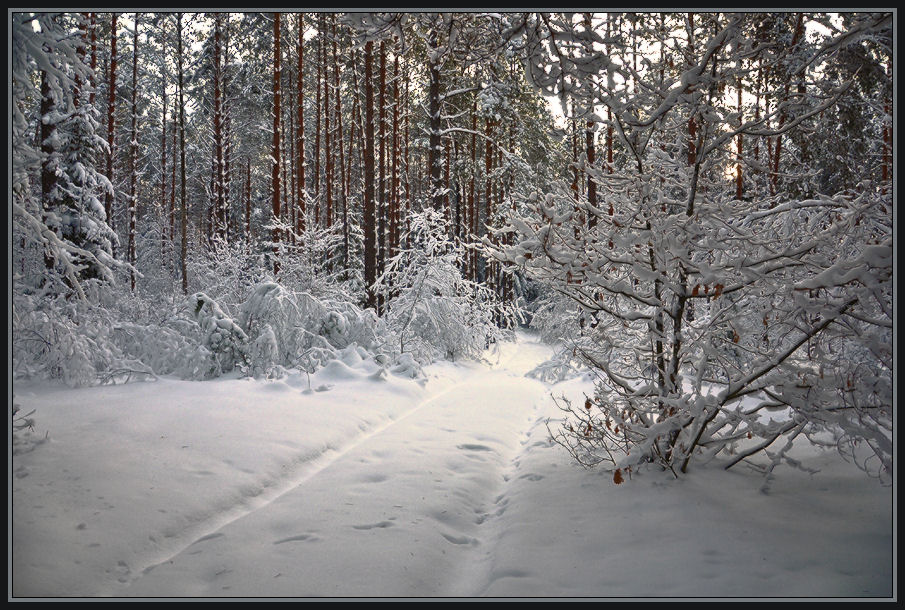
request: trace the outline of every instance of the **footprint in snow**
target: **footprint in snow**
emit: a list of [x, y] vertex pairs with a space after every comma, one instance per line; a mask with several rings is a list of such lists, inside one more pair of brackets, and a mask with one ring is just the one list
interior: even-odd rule
[[301, 534], [281, 539], [273, 542], [274, 545], [284, 544], [285, 543], [297, 541], [309, 541], [313, 542], [319, 540], [319, 538], [312, 534]]
[[449, 542], [456, 545], [462, 545], [477, 546], [480, 542], [476, 539], [471, 537], [465, 536], [456, 536], [444, 533], [441, 532], [441, 535]]
[[358, 530], [368, 530], [378, 528], [382, 529], [391, 527], [395, 524], [389, 521], [382, 521], [377, 523], [372, 524], [354, 525], [352, 527]]
[[218, 532], [203, 536], [195, 541], [193, 544], [197, 544], [203, 542], [221, 537], [225, 535], [225, 534]]
[[508, 570], [501, 570], [493, 572], [491, 576], [491, 582], [495, 582], [502, 579], [511, 578], [527, 578], [533, 575], [523, 570], [513, 569]]
[[128, 582], [131, 570], [127, 564], [123, 561], [118, 561], [117, 566], [115, 570], [119, 577], [117, 578], [118, 582], [123, 583]]
[[360, 481], [363, 483], [380, 483], [388, 480], [388, 476], [384, 474], [380, 473], [370, 473], [372, 474], [367, 474], [360, 477]]
[[539, 481], [543, 479], [544, 477], [543, 475], [535, 474], [527, 474], [520, 476], [519, 479], [526, 479], [533, 482]]
[[485, 445], [475, 444], [461, 444], [456, 447], [461, 450], [474, 451], [493, 451], [493, 449]]

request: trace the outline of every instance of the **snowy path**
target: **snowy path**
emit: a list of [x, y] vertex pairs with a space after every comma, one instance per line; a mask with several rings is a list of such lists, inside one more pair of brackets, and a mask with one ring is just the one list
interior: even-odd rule
[[505, 486], [545, 396], [544, 385], [527, 379], [500, 364], [427, 399], [398, 418], [367, 433], [323, 461], [302, 472], [288, 490], [205, 534], [179, 553], [131, 578], [126, 587], [109, 592], [118, 595], [339, 595], [348, 596], [387, 595], [475, 595], [488, 585], [488, 562], [497, 533], [492, 524], [506, 509]]
[[704, 469], [678, 481], [654, 469], [616, 487], [607, 473], [578, 469], [560, 447], [550, 444], [545, 420], [558, 416], [549, 392], [579, 400], [591, 387], [589, 378], [576, 378], [551, 387], [523, 376], [551, 352], [523, 334], [518, 343], [502, 345], [490, 364], [435, 363], [424, 385], [400, 377], [375, 375], [377, 365], [350, 352], [312, 376], [294, 374], [279, 380], [222, 379], [206, 383], [162, 379], [158, 382], [76, 390], [44, 385], [17, 384], [15, 400], [27, 411], [34, 409], [38, 435], [48, 430], [51, 440], [13, 458], [12, 586], [16, 597], [95, 596], [131, 597], [478, 596], [723, 596], [889, 596], [892, 591], [892, 494], [837, 457], [804, 448], [798, 459], [823, 471], [815, 476], [783, 467], [769, 496], [759, 492], [760, 479], [745, 469]]
[[[494, 366], [437, 364], [426, 389], [404, 379], [376, 380], [364, 361], [334, 362], [312, 380], [311, 387], [329, 390], [311, 393], [306, 379], [298, 375], [275, 383], [229, 380], [199, 384], [171, 380], [110, 388], [25, 392], [16, 399], [55, 421], [51, 443], [16, 459], [14, 587], [26, 595], [454, 595], [473, 595], [486, 585], [486, 566], [494, 536], [493, 520], [506, 509], [505, 485], [546, 399], [547, 388], [523, 375], [549, 355], [549, 348], [530, 342], [502, 346]], [[95, 446], [94, 454], [71, 459], [79, 444]], [[334, 578], [361, 561], [355, 578]]]

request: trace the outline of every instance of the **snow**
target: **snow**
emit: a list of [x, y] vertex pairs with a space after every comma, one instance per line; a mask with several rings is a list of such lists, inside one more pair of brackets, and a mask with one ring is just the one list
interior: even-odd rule
[[707, 466], [679, 479], [655, 469], [641, 471], [617, 486], [609, 472], [581, 470], [549, 436], [546, 421], [559, 415], [550, 394], [579, 400], [593, 388], [587, 375], [550, 385], [524, 375], [552, 356], [552, 350], [524, 332], [517, 341], [487, 352], [485, 363], [438, 362], [423, 368], [426, 379], [387, 371], [375, 361], [351, 350], [309, 377], [300, 371], [272, 380], [227, 377], [203, 382], [162, 377], [155, 382], [77, 389], [17, 382], [14, 399], [35, 421], [35, 440], [49, 434], [49, 441], [21, 447], [11, 460], [12, 595], [19, 597], [305, 597], [309, 596], [478, 597], [889, 597], [893, 595], [893, 494], [836, 455], [802, 447], [796, 457], [819, 474], [779, 467], [769, 494], [760, 493], [761, 477], [741, 465], [729, 471]]

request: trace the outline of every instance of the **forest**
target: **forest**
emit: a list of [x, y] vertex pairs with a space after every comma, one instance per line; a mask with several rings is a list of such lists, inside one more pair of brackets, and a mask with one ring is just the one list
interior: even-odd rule
[[[12, 247], [15, 375], [58, 377], [75, 386], [165, 372], [205, 379], [239, 367], [266, 373], [275, 367], [316, 366], [334, 350], [355, 341], [394, 359], [407, 355], [417, 362], [473, 355], [527, 318], [553, 339], [575, 338], [562, 360], [581, 359], [603, 374], [598, 394], [564, 438], [583, 459], [611, 461], [607, 447], [634, 444], [683, 470], [703, 432], [721, 430], [711, 443], [740, 434], [765, 438], [800, 433], [815, 420], [793, 418], [779, 430], [753, 430], [743, 414], [725, 411], [740, 396], [763, 392], [763, 408], [789, 406], [865, 439], [888, 470], [891, 394], [891, 15], [751, 14], [567, 15], [391, 14], [13, 14]], [[703, 382], [727, 386], [717, 404], [699, 400]], [[679, 432], [690, 433], [685, 449], [673, 454]]]
[[[548, 397], [559, 415], [546, 423], [547, 438], [575, 462], [620, 483], [652, 465], [680, 480], [698, 466], [754, 464], [768, 480], [780, 464], [794, 464], [797, 443], [832, 449], [887, 486], [893, 481], [893, 156], [893, 13], [743, 12], [584, 13], [10, 12], [10, 380], [80, 389], [171, 380], [311, 378], [354, 352], [386, 374], [417, 380], [439, 362], [480, 362], [486, 351], [528, 332], [553, 350], [530, 374], [549, 384], [586, 372], [593, 381], [582, 397]], [[11, 426], [16, 447], [41, 418], [10, 392]]]

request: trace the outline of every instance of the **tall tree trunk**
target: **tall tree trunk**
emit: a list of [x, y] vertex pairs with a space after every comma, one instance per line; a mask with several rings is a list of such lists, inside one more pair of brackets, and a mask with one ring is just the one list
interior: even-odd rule
[[[55, 226], [49, 219], [54, 212], [55, 201], [58, 196], [57, 189], [58, 179], [56, 169], [57, 164], [56, 153], [56, 122], [52, 117], [55, 107], [46, 71], [42, 70], [40, 74], [41, 82], [40, 120], [39, 125], [41, 160], [41, 170], [40, 179], [43, 222], [47, 226]], [[55, 259], [45, 253], [44, 257], [45, 267], [52, 270], [55, 265]], [[57, 229], [53, 230], [58, 233]]]
[[173, 236], [168, 231], [167, 184], [167, 104], [166, 81], [162, 75], [161, 84], [162, 110], [161, 115], [161, 160], [160, 173], [161, 195], [160, 202], [161, 218], [161, 254], [165, 261], [166, 243], [171, 240]]
[[[692, 167], [695, 163], [696, 157], [696, 134], [697, 126], [695, 114], [696, 110], [693, 109], [688, 120], [687, 157], [687, 164]], [[688, 13], [688, 31], [687, 62], [690, 67], [694, 62], [694, 13]]]
[[[281, 155], [280, 159], [281, 165], [280, 169], [281, 173], [281, 195], [280, 220], [283, 226], [281, 233], [281, 242], [285, 244], [291, 244], [290, 229], [288, 221], [290, 184], [289, 179], [289, 169], [291, 154], [289, 147], [290, 132], [291, 126], [287, 127], [287, 114], [292, 114], [288, 108], [289, 104], [281, 104], [283, 108], [280, 114], [280, 139]], [[281, 91], [286, 90], [291, 91], [292, 87], [290, 70], [286, 70], [286, 75], [281, 76]], [[282, 79], [286, 79], [289, 83], [283, 83]], [[281, 57], [281, 65], [284, 58]]]
[[333, 223], [333, 202], [332, 198], [333, 192], [333, 152], [331, 126], [331, 111], [330, 88], [328, 74], [326, 41], [327, 35], [326, 18], [322, 17], [322, 48], [324, 104], [324, 128], [325, 180], [324, 184], [325, 196], [325, 226], [329, 229]]
[[[510, 170], [509, 174], [508, 191], [511, 212], [515, 217], [517, 210], [516, 199], [513, 194], [515, 182], [515, 177], [514, 172]], [[515, 143], [516, 123], [519, 117], [517, 116], [509, 125], [509, 147], [508, 151], [511, 159], [515, 154]], [[514, 300], [514, 275], [510, 273], [507, 276], [507, 286], [506, 299], [512, 303]], [[506, 244], [511, 246], [514, 242], [514, 237], [511, 233], [506, 236]], [[512, 75], [514, 78], [514, 69]]]
[[[779, 169], [782, 146], [782, 134], [780, 133], [775, 136], [775, 146], [772, 153], [772, 162], [770, 178], [770, 194], [775, 196], [778, 186]], [[785, 81], [783, 91], [783, 97], [778, 103], [780, 107], [777, 131], [782, 131], [787, 117], [787, 113], [785, 109], [785, 105], [788, 101], [791, 75], [785, 73]], [[804, 32], [803, 13], [798, 13], [796, 24], [794, 29], [793, 36], [789, 49], [789, 53], [792, 54], [796, 51], [800, 40]]]
[[[761, 90], [763, 82], [763, 66], [759, 65], [757, 73], [755, 88], [754, 115], [754, 121], [759, 124], [761, 117]], [[758, 167], [761, 165], [760, 156], [760, 136], [755, 136], [753, 144], [753, 158], [755, 163], [754, 167]], [[759, 173], [760, 170], [755, 170]]]
[[249, 157], [246, 157], [246, 172], [244, 204], [245, 217], [244, 230], [244, 236], [246, 248], [246, 254], [251, 254], [251, 209], [251, 161]]
[[128, 260], [131, 266], [130, 273], [130, 287], [134, 293], [136, 281], [135, 269], [136, 261], [136, 233], [137, 201], [137, 175], [138, 171], [137, 162], [138, 147], [137, 118], [137, 86], [138, 38], [140, 13], [135, 13], [133, 44], [133, 61], [131, 103], [131, 130], [130, 153], [130, 194], [129, 215]]
[[337, 146], [339, 158], [339, 196], [342, 203], [343, 267], [347, 272], [349, 268], [349, 257], [350, 235], [348, 207], [348, 194], [346, 178], [346, 164], [343, 146], [343, 132], [340, 71], [340, 65], [337, 48], [337, 24], [335, 14], [332, 20], [332, 51], [334, 67], [334, 85], [335, 111], [337, 122]]
[[89, 18], [90, 57], [90, 64], [91, 74], [89, 84], [90, 88], [89, 93], [89, 106], [94, 107], [95, 101], [96, 80], [97, 58], [97, 13], [91, 12]]
[[[493, 158], [492, 135], [494, 126], [494, 122], [488, 117], [485, 121], [485, 153], [484, 157], [485, 165], [485, 225], [480, 232], [481, 236], [485, 236], [489, 234], [489, 229], [492, 224], [493, 214], [494, 216], [492, 185]], [[485, 268], [484, 282], [492, 289], [495, 289], [489, 260]]]
[[182, 29], [182, 13], [177, 13], [177, 55], [179, 102], [180, 146], [180, 186], [181, 208], [181, 255], [180, 262], [183, 294], [187, 294], [188, 289], [187, 266], [187, 210], [186, 187], [185, 123], [184, 87]]
[[[117, 14], [112, 12], [111, 19], [110, 63], [108, 87], [107, 140], [108, 145], [107, 164], [107, 177], [111, 184], [111, 189], [105, 193], [105, 213], [108, 226], [115, 231], [114, 207], [115, 203], [115, 179], [114, 175], [115, 143], [115, 124], [116, 90], [117, 48]], [[116, 244], [113, 243], [113, 255], [116, 256]]]
[[[606, 136], [606, 173], [610, 175], [613, 171], [613, 142], [614, 130], [612, 122], [612, 109], [607, 107], [607, 118], [608, 122]], [[608, 215], [612, 217], [615, 211], [612, 201], [610, 197], [608, 208]]]
[[358, 120], [360, 111], [359, 106], [361, 97], [359, 89], [359, 85], [355, 66], [358, 60], [357, 53], [352, 52], [347, 67], [351, 68], [350, 95], [352, 102], [351, 113], [349, 117], [349, 135], [347, 143], [346, 187], [347, 207], [354, 200], [352, 196], [353, 190], [353, 167], [357, 167], [354, 160], [358, 160], [357, 166], [358, 170], [355, 191], [359, 193], [358, 202], [362, 199], [360, 195], [363, 190], [361, 178], [363, 163], [361, 153], [362, 148], [360, 140], [363, 138], [359, 132], [360, 125]]
[[214, 64], [213, 82], [214, 86], [214, 114], [213, 118], [214, 140], [214, 186], [215, 208], [214, 219], [216, 229], [212, 232], [218, 240], [225, 243], [226, 237], [226, 226], [225, 181], [224, 172], [225, 168], [223, 122], [222, 79], [221, 48], [221, 13], [216, 13], [215, 18], [213, 60]]
[[451, 228], [451, 218], [452, 220], [450, 195], [451, 187], [451, 158], [452, 154], [451, 147], [451, 137], [446, 137], [441, 140], [443, 142], [444, 158], [443, 177], [444, 175], [443, 189], [444, 193], [443, 198], [443, 215], [450, 230]]
[[390, 187], [390, 224], [389, 257], [394, 257], [398, 251], [399, 241], [399, 132], [399, 56], [398, 38], [394, 42], [393, 94], [392, 92], [393, 104], [392, 131], [391, 140], [391, 153], [392, 163]]
[[[477, 158], [476, 133], [477, 135], [477, 102], [476, 98], [472, 105], [471, 113], [470, 172], [469, 189], [467, 211], [467, 225], [469, 234], [468, 236], [469, 241], [477, 236], [477, 213], [475, 196], [476, 192]], [[468, 255], [468, 273], [467, 277], [473, 281], [477, 281], [477, 255], [476, 250], [470, 249]]]
[[217, 185], [216, 174], [216, 159], [214, 147], [212, 148], [210, 159], [210, 171], [208, 185], [209, 204], [207, 210], [206, 229], [206, 233], [204, 233], [205, 243], [207, 247], [212, 247], [214, 240], [214, 233], [217, 215], [215, 211], [217, 207], [216, 190]]
[[[362, 194], [364, 189], [363, 183], [364, 151], [364, 122], [362, 105], [363, 95], [361, 80], [358, 73], [357, 67], [361, 62], [358, 52], [353, 49], [351, 56], [350, 67], [352, 71], [352, 113], [350, 117], [349, 166], [349, 192], [352, 192], [351, 183], [353, 160], [352, 148], [354, 143], [357, 147], [355, 157], [358, 162], [358, 170], [356, 189]], [[359, 196], [359, 201], [363, 203], [363, 198]]]
[[232, 152], [231, 125], [231, 96], [229, 92], [229, 69], [230, 13], [224, 13], [225, 19], [222, 32], [221, 67], [221, 98], [223, 122], [222, 128], [223, 132], [222, 144], [223, 152], [223, 208], [224, 220], [223, 224], [224, 240], [228, 243], [230, 238], [231, 182], [231, 173], [230, 168]]
[[[378, 175], [377, 207], [378, 253], [378, 275], [384, 272], [386, 261], [386, 234], [387, 202], [385, 177], [386, 159], [386, 54], [385, 41], [381, 40], [379, 48], [379, 84], [378, 103], [379, 107], [378, 120], [378, 140], [379, 150]], [[382, 300], [378, 303], [382, 309]]]
[[314, 222], [315, 226], [320, 226], [320, 178], [321, 164], [320, 160], [321, 142], [321, 129], [322, 115], [321, 92], [322, 68], [323, 64], [322, 55], [324, 34], [319, 19], [318, 24], [318, 43], [316, 59], [317, 71], [316, 70], [315, 91], [316, 96], [315, 105], [315, 141], [313, 154], [314, 162], [313, 191], [314, 189]]
[[410, 216], [412, 204], [411, 179], [411, 173], [409, 147], [409, 130], [410, 124], [409, 99], [409, 84], [410, 80], [408, 66], [408, 60], [406, 56], [404, 73], [405, 77], [404, 110], [404, 140], [403, 153], [405, 184], [405, 211], [404, 216], [406, 220], [406, 236], [410, 228]]
[[376, 309], [377, 305], [376, 295], [373, 288], [377, 278], [377, 256], [374, 179], [374, 102], [372, 64], [373, 42], [369, 40], [365, 45], [364, 59], [365, 69], [364, 79], [365, 91], [365, 114], [363, 155], [364, 159], [364, 211], [363, 215], [365, 283], [367, 294], [367, 302], [368, 306]]
[[570, 122], [570, 136], [572, 167], [572, 178], [571, 189], [574, 197], [577, 201], [579, 197], [579, 182], [578, 147], [578, 134], [577, 119], [574, 119], [575, 109], [573, 101]]
[[[79, 14], [78, 25], [79, 29], [84, 28], [80, 37], [80, 41], [76, 46], [76, 56], [79, 64], [85, 64], [85, 57], [87, 50], [87, 41], [89, 16], [89, 12], [83, 12]], [[79, 72], [74, 75], [73, 92], [73, 105], [74, 109], [78, 109], [81, 104], [83, 92], [83, 78]]]
[[[289, 127], [284, 139], [288, 148], [287, 166], [290, 183], [288, 197], [284, 202], [288, 219], [289, 235], [292, 246], [297, 246], [297, 237], [295, 229], [297, 222], [296, 210], [298, 202], [297, 198], [298, 188], [297, 182], [298, 170], [296, 163], [297, 157], [297, 131], [296, 118], [297, 112], [292, 106], [291, 96], [286, 104], [289, 121]], [[289, 67], [291, 60], [290, 46], [287, 43], [287, 57], [288, 91], [291, 95], [294, 85], [297, 89], [297, 75], [294, 83], [293, 78], [293, 72]]]
[[[281, 121], [280, 96], [280, 80], [281, 76], [280, 59], [281, 55], [280, 44], [280, 12], [274, 12], [273, 38], [274, 42], [273, 62], [273, 123], [272, 150], [273, 162], [271, 179], [272, 195], [272, 213], [274, 222], [279, 224], [281, 217], [281, 164], [280, 125]], [[273, 263], [274, 275], [278, 275], [280, 267], [279, 263], [281, 232], [278, 227], [274, 227], [272, 233], [274, 262]]]
[[[612, 112], [612, 108], [607, 106], [606, 152], [606, 173], [610, 175], [613, 171], [613, 140], [614, 132]], [[662, 88], [663, 78], [663, 73], [664, 45], [661, 44], [661, 56], [660, 85]], [[609, 198], [608, 211], [608, 215], [612, 217], [615, 212], [611, 197]], [[606, 38], [610, 39], [610, 22], [611, 16], [608, 14], [606, 25]], [[665, 17], [661, 15], [661, 31], [665, 38]], [[608, 55], [610, 51], [610, 45], [606, 44], [606, 51]]]
[[175, 204], [176, 190], [177, 145], [177, 106], [176, 93], [174, 93], [172, 123], [171, 158], [172, 156], [170, 182], [169, 213], [169, 231], [172, 257], [170, 262], [174, 271], [176, 267], [175, 258], [176, 230], [176, 208]]
[[441, 154], [442, 147], [441, 138], [440, 93], [440, 75], [439, 38], [438, 33], [434, 28], [429, 35], [428, 63], [429, 79], [429, 129], [428, 172], [433, 206], [435, 210], [441, 210], [443, 205]]
[[305, 223], [307, 188], [305, 171], [306, 167], [305, 144], [304, 97], [304, 13], [297, 13], [298, 40], [297, 45], [297, 119], [298, 141], [296, 147], [297, 160], [296, 165], [297, 174], [296, 185], [296, 203], [297, 207], [296, 216], [296, 232], [301, 235], [305, 230]]

